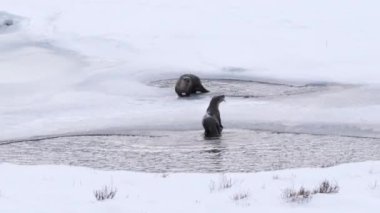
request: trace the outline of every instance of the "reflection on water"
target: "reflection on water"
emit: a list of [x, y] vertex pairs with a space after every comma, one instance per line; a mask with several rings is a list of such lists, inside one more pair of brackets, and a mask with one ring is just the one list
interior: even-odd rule
[[261, 131], [239, 130], [225, 130], [222, 138], [214, 140], [205, 140], [201, 131], [158, 131], [148, 133], [159, 137], [110, 135], [106, 136], [80, 136], [52, 138], [38, 141], [29, 141], [0, 145], [0, 162], [5, 162], [21, 164], [60, 164], [91, 167], [105, 169], [115, 169], [150, 172], [245, 172], [283, 169], [295, 167], [317, 167], [333, 165], [339, 163], [373, 160], [380, 160], [380, 139], [344, 137], [334, 136], [322, 136], [303, 134], [274, 133]]

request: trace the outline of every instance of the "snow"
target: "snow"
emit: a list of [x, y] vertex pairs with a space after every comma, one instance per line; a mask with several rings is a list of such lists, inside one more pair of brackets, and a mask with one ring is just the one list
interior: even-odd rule
[[[185, 105], [178, 101], [173, 91], [159, 89], [147, 86], [147, 82], [158, 79], [175, 78], [181, 74], [190, 72], [203, 77], [215, 77], [253, 79], [257, 78], [281, 81], [320, 82], [326, 81], [365, 85], [357, 90], [336, 91], [332, 94], [320, 94], [307, 103], [293, 99], [281, 100], [249, 101], [230, 99], [222, 110], [226, 127], [249, 128], [282, 125], [289, 129], [307, 126], [345, 126], [349, 129], [369, 129], [376, 132], [380, 132], [379, 117], [374, 112], [379, 110], [378, 92], [380, 80], [378, 69], [377, 51], [379, 47], [380, 31], [375, 27], [380, 16], [376, 10], [378, 3], [371, 1], [316, 1], [312, 2], [298, 1], [193, 1], [161, 0], [156, 2], [144, 1], [69, 0], [65, 1], [36, 0], [32, 2], [20, 0], [3, 0], [0, 20], [5, 18], [14, 20], [17, 27], [0, 34], [0, 90], [1, 139], [22, 138], [31, 136], [85, 131], [97, 129], [170, 129], [174, 127], [192, 129], [201, 129], [200, 121], [207, 105], [208, 99], [194, 101]], [[175, 120], [185, 112], [195, 115], [180, 121]]]
[[[161, 0], [156, 2], [142, 1], [96, 1], [80, 0], [58, 1], [36, 0], [32, 2], [20, 0], [2, 0], [2, 16], [15, 20], [17, 28], [0, 34], [0, 89], [1, 139], [22, 138], [33, 136], [99, 129], [170, 129], [174, 127], [199, 130], [201, 118], [207, 106], [208, 99], [194, 101], [186, 106], [177, 100], [173, 91], [161, 90], [147, 86], [147, 81], [177, 77], [181, 74], [190, 72], [203, 77], [217, 77], [250, 79], [263, 78], [282, 81], [321, 82], [326, 81], [366, 85], [357, 90], [337, 91], [333, 94], [321, 94], [308, 102], [293, 100], [246, 101], [230, 99], [222, 110], [226, 127], [250, 128], [254, 126], [262, 127], [280, 124], [290, 129], [294, 127], [327, 125], [334, 126], [346, 125], [348, 129], [369, 129], [376, 132], [380, 132], [379, 117], [373, 112], [379, 110], [378, 92], [380, 83], [377, 54], [380, 42], [379, 30], [375, 26], [380, 15], [375, 9], [378, 3], [371, 1], [351, 2], [341, 1], [317, 1], [313, 2], [295, 1], [190, 1]], [[185, 112], [195, 115], [180, 121], [174, 120]]]
[[[0, 211], [5, 213], [18, 212], [115, 212], [220, 212], [250, 212], [254, 211], [265, 212], [322, 212], [331, 213], [339, 211], [346, 212], [377, 212], [380, 205], [379, 201], [380, 195], [380, 162], [364, 162], [343, 165], [327, 168], [307, 168], [257, 173], [223, 174], [168, 174], [138, 173], [122, 171], [102, 171], [79, 167], [59, 166], [23, 166], [8, 164], [0, 164]], [[285, 189], [297, 189], [302, 186], [308, 189], [315, 189], [323, 180], [328, 180], [341, 188], [337, 194], [315, 194], [309, 202], [295, 203], [287, 202], [282, 196]], [[112, 187], [117, 190], [116, 196], [112, 200], [97, 201], [93, 195], [94, 191], [100, 189], [105, 186]], [[234, 195], [247, 193], [249, 197], [236, 201], [232, 199]], [[230, 180], [233, 185], [229, 188], [219, 188]]]

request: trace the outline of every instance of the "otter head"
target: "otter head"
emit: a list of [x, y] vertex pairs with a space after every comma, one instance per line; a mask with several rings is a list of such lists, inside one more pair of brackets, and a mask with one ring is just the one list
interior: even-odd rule
[[191, 77], [187, 76], [182, 76], [184, 77], [181, 77], [178, 84], [178, 88], [179, 90], [182, 95], [187, 95], [191, 93], [191, 89], [193, 84]]
[[225, 101], [225, 95], [220, 95], [218, 96], [214, 96], [211, 100], [210, 105], [219, 106], [220, 103], [224, 101]]

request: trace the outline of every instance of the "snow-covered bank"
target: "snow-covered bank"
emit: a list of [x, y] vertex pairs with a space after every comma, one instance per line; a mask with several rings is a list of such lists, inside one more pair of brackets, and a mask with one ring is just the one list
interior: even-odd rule
[[[376, 51], [379, 31], [374, 27], [379, 16], [375, 9], [378, 4], [371, 1], [352, 2], [340, 1], [331, 2], [327, 1], [310, 2], [298, 1], [240, 1], [236, 2], [226, 1], [196, 1], [188, 2], [184, 1], [162, 0], [158, 2], [136, 1], [51, 1], [41, 0], [33, 1], [33, 6], [21, 0], [3, 0], [2, 9], [25, 17], [31, 21], [27, 32], [45, 39], [52, 39], [85, 54], [102, 58], [127, 60], [129, 65], [133, 64], [138, 68], [149, 68], [166, 67], [205, 70], [218, 70], [223, 67], [232, 66], [247, 68], [252, 74], [285, 77], [347, 81], [379, 81], [368, 76], [377, 71], [376, 60]], [[361, 72], [347, 72], [348, 70]]]
[[[23, 0], [2, 0], [0, 16], [0, 119], [1, 140], [41, 135], [60, 134], [68, 132], [118, 128], [125, 129], [201, 129], [200, 121], [208, 102], [207, 98], [190, 102], [179, 102], [173, 91], [148, 86], [147, 82], [158, 79], [173, 78], [184, 72], [191, 72], [202, 76], [248, 79], [265, 78], [287, 81], [315, 82], [328, 81], [355, 84], [372, 84], [362, 88], [317, 95], [308, 99], [266, 100], [230, 100], [223, 108], [226, 128], [247, 128], [280, 125], [287, 129], [316, 129], [325, 126], [349, 126], [345, 129], [361, 129], [380, 132], [380, 118], [376, 112], [380, 110], [379, 87], [380, 83], [378, 53], [380, 42], [380, 31], [375, 27], [380, 16], [377, 10], [379, 3], [370, 0], [360, 1], [275, 1], [244, 0], [238, 1], [217, 0], [206, 1], [194, 1], [162, 0], [153, 2], [136, 0], [99, 0], [95, 1], [83, 0], [36, 0], [32, 2]], [[183, 117], [184, 112], [192, 116]]]
[[[233, 174], [173, 174], [152, 174], [115, 171], [102, 171], [78, 167], [56, 166], [21, 166], [9, 164], [0, 164], [0, 209], [1, 213], [26, 212], [66, 212], [188, 212], [282, 212], [316, 212], [335, 213], [339, 211], [348, 213], [355, 212], [378, 212], [380, 205], [380, 162], [365, 162], [363, 163], [347, 164], [329, 168], [299, 169], [257, 173]], [[297, 189], [302, 186], [308, 189], [313, 189], [326, 179], [341, 187], [337, 194], [316, 194], [309, 202], [299, 203], [288, 203], [282, 197], [285, 189]], [[100, 202], [95, 199], [93, 192], [106, 185], [118, 190], [114, 199]], [[233, 199], [235, 195], [247, 194], [248, 197], [237, 201]]]
[[54, 41], [58, 45], [67, 46], [85, 55], [102, 59], [125, 61], [129, 68], [141, 69], [174, 68], [179, 72], [184, 69], [219, 72], [222, 67], [239, 67], [247, 69], [247, 75], [254, 75], [287, 78], [328, 80], [342, 82], [380, 83], [380, 79], [371, 75], [378, 73], [377, 50], [379, 46], [380, 31], [375, 27], [380, 16], [376, 9], [380, 3], [368, 0], [358, 2], [339, 0], [333, 2], [325, 0], [321, 1], [283, 1], [271, 0], [263, 2], [258, 0], [220, 1], [213, 0], [205, 2], [200, 0], [192, 1], [162, 0], [155, 2], [135, 0], [124, 1], [120, 0], [99, 0], [95, 1], [81, 0], [56, 1], [36, 0], [31, 3], [24, 0], [2, 0], [2, 10], [22, 16], [29, 20], [29, 25], [25, 29], [29, 34]]

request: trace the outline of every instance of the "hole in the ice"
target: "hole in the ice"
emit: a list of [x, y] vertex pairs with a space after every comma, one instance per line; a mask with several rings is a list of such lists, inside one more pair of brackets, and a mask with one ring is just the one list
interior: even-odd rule
[[14, 21], [10, 19], [8, 19], [4, 21], [3, 24], [5, 26], [12, 26], [14, 23]]
[[[226, 131], [221, 140], [217, 141], [204, 140], [201, 131], [150, 131], [140, 135], [98, 135], [53, 137], [31, 141], [26, 140], [19, 143], [13, 143], [0, 146], [0, 162], [23, 164], [62, 164], [107, 169], [117, 169], [150, 172], [247, 172], [300, 167], [321, 167], [330, 162], [336, 164], [372, 160], [380, 160], [380, 144], [378, 138], [367, 138], [327, 135], [315, 135], [299, 133], [298, 134], [248, 130], [231, 129]], [[146, 137], [151, 134], [155, 137]]]
[[[210, 93], [205, 94], [211, 96], [218, 94], [223, 94], [230, 97], [251, 98], [263, 98], [280, 97], [298, 95], [312, 93], [344, 88], [348, 85], [335, 84], [331, 83], [315, 83], [301, 84], [297, 85], [285, 82], [272, 82], [248, 80], [232, 79], [219, 79], [205, 78], [201, 79], [202, 83], [210, 92]], [[174, 95], [174, 89], [177, 79], [163, 79], [150, 82], [149, 85], [161, 88], [168, 89], [172, 89]]]
[[24, 19], [20, 17], [9, 13], [4, 12], [0, 12], [0, 33], [4, 33], [11, 32], [16, 29], [17, 29], [17, 27], [21, 22]]

